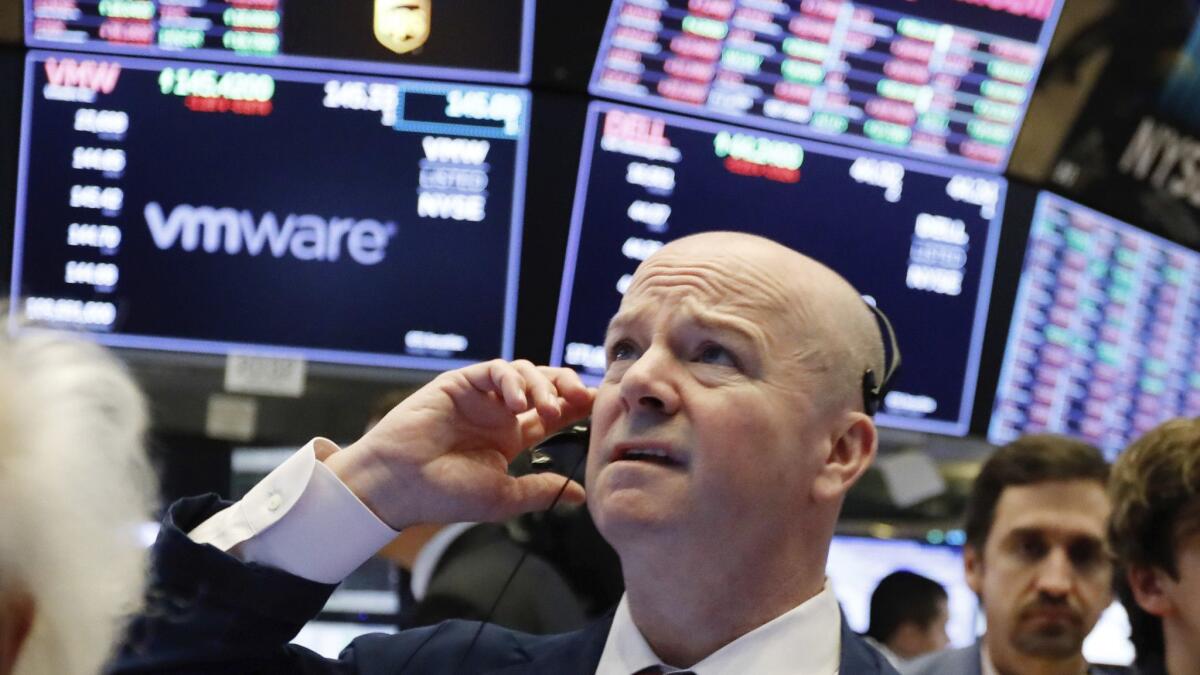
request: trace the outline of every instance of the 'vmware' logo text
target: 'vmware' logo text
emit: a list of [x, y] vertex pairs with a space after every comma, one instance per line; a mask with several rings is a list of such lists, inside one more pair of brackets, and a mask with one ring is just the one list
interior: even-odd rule
[[223, 252], [235, 256], [243, 251], [250, 256], [257, 256], [266, 251], [276, 259], [289, 255], [301, 261], [336, 261], [340, 258], [344, 241], [348, 257], [360, 265], [375, 265], [384, 259], [389, 239], [396, 234], [396, 225], [391, 222], [382, 223], [376, 220], [289, 214], [281, 219], [269, 210], [257, 218], [248, 210], [179, 204], [166, 216], [160, 203], [148, 202], [144, 209], [145, 218], [155, 245], [163, 251], [178, 245], [185, 251], [195, 251], [200, 248], [209, 253]]

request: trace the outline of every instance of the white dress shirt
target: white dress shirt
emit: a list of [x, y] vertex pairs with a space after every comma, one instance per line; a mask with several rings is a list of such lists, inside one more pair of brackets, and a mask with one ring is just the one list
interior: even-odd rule
[[[750, 673], [786, 673], [790, 675], [837, 675], [840, 661], [841, 620], [840, 607], [827, 581], [820, 593], [797, 607], [727, 644], [698, 663], [686, 669], [699, 675], [744, 675]], [[626, 597], [621, 598], [595, 675], [628, 675], [663, 663], [654, 653], [633, 621]]]
[[[316, 459], [315, 445], [333, 442], [319, 438], [306, 445], [267, 476], [238, 502], [208, 519], [188, 534], [193, 541], [211, 544], [243, 560], [273, 567], [321, 583], [338, 583], [397, 534], [364, 505], [326, 466]], [[699, 675], [740, 675], [746, 673], [787, 673], [797, 675], [837, 675], [840, 660], [841, 612], [828, 581], [819, 595], [726, 645], [689, 669]], [[634, 623], [624, 596], [619, 604], [596, 673], [600, 675], [627, 675], [660, 663]], [[446, 546], [470, 524], [447, 535]]]
[[882, 643], [868, 635], [863, 635], [863, 640], [887, 659], [890, 664], [898, 671], [902, 669], [910, 660], [901, 657], [889, 648], [886, 644]]
[[188, 536], [197, 543], [210, 544], [243, 560], [273, 567], [310, 580], [330, 584], [339, 583], [398, 534], [370, 511], [316, 456], [316, 445], [329, 444], [335, 452], [337, 446], [327, 439], [317, 438], [307, 444], [263, 479], [238, 502], [214, 515], [191, 531]]
[[986, 643], [981, 645], [980, 653], [981, 657], [981, 671], [982, 675], [998, 675], [996, 668], [990, 656]]

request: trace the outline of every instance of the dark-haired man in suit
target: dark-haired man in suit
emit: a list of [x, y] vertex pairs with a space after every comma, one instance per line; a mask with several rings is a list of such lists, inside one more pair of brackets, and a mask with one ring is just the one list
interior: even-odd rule
[[[892, 674], [891, 666], [846, 627], [823, 570], [843, 497], [872, 461], [878, 440], [869, 412], [884, 368], [884, 350], [876, 320], [853, 288], [836, 273], [795, 251], [749, 234], [707, 233], [670, 242], [640, 266], [607, 333], [608, 369], [598, 391], [585, 388], [574, 371], [495, 361], [445, 373], [397, 407], [359, 441], [343, 449], [319, 438], [234, 506], [203, 498], [174, 505], [159, 543], [155, 610], [142, 618], [118, 665], [118, 671], [255, 670], [381, 673], [697, 673]], [[586, 497], [598, 529], [620, 554], [627, 591], [612, 616], [575, 633], [540, 638], [466, 621], [356, 640], [335, 663], [286, 644], [343, 574], [409, 523], [497, 520], [549, 505], [564, 481], [548, 474], [509, 477], [505, 467], [523, 449], [590, 412], [592, 422]], [[584, 500], [581, 486], [571, 483], [564, 499]]]
[[984, 464], [972, 488], [966, 511], [964, 561], [967, 582], [979, 598], [987, 620], [987, 631], [975, 645], [928, 656], [903, 669], [909, 675], [1115, 675], [1126, 670], [1089, 664], [1082, 654], [1082, 643], [1112, 599], [1113, 568], [1104, 537], [1111, 506], [1106, 490], [1109, 466], [1098, 449], [1079, 440], [1051, 434], [1030, 434], [999, 448]]

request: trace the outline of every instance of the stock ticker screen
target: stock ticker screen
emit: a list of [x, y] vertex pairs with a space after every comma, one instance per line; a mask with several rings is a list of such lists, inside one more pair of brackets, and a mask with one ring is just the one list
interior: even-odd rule
[[1023, 433], [1046, 431], [1077, 436], [1098, 446], [1113, 458], [1138, 436], [1171, 417], [1200, 416], [1200, 253], [1163, 239], [1044, 191], [1039, 195], [1026, 251], [988, 435], [994, 443], [1005, 443]]
[[107, 53], [223, 61], [227, 62], [519, 84], [527, 83], [530, 79], [535, 0], [492, 0], [469, 2], [437, 2], [425, 0], [25, 0], [25, 40], [30, 47], [76, 49]]
[[512, 354], [525, 170], [528, 94], [521, 90], [119, 57], [33, 52], [27, 57], [12, 287], [13, 322], [88, 330], [113, 346], [217, 353], [267, 347], [319, 361], [437, 369]]
[[593, 94], [780, 131], [998, 172], [1006, 166], [1063, 0], [635, 0], [614, 0], [590, 86]]
[[904, 363], [878, 419], [887, 426], [965, 435], [970, 417], [1006, 185], [997, 177], [661, 113], [602, 103], [591, 104], [569, 240], [551, 361], [578, 369], [588, 381], [597, 382], [605, 369], [604, 334], [637, 265], [669, 240], [705, 230], [738, 230], [762, 235], [807, 254], [837, 270], [888, 314], [898, 334]]

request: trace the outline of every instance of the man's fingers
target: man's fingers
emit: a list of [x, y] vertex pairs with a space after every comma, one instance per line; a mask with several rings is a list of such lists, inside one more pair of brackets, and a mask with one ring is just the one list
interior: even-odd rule
[[496, 520], [503, 520], [523, 513], [548, 509], [561, 490], [563, 494], [558, 503], [580, 504], [586, 499], [584, 488], [577, 482], [556, 474], [547, 473], [527, 475], [512, 479], [509, 483], [505, 503], [501, 513], [496, 514]]
[[558, 395], [573, 404], [590, 403], [592, 392], [585, 385], [576, 371], [569, 368], [542, 366], [537, 369], [554, 385]]
[[568, 368], [539, 367], [526, 360], [520, 360], [509, 363], [501, 360], [495, 360], [470, 366], [459, 371], [476, 390], [485, 393], [494, 393], [500, 397], [508, 409], [515, 414], [520, 414], [534, 407], [547, 426], [559, 427], [589, 414], [595, 392], [585, 386], [575, 371]]
[[570, 406], [564, 398], [559, 400], [563, 406], [563, 413], [556, 417], [549, 419], [540, 416], [536, 410], [530, 410], [517, 416], [521, 438], [521, 447], [530, 447], [539, 443], [549, 436], [566, 428], [587, 416], [590, 412], [591, 407], [590, 398], [587, 404], [579, 406]]
[[540, 416], [536, 410], [529, 410], [517, 416], [521, 439], [522, 449], [534, 445], [542, 440], [553, 431], [546, 421]]
[[557, 394], [558, 414], [550, 417], [540, 414], [541, 410], [530, 410], [518, 416], [522, 445], [526, 447], [537, 444], [548, 436], [557, 432], [586, 417], [590, 414], [595, 394], [594, 390], [588, 388], [584, 385], [575, 371], [565, 368], [538, 367], [539, 375], [546, 378], [552, 385]]
[[546, 418], [556, 418], [562, 414], [562, 408], [559, 402], [559, 393], [555, 385], [542, 370], [527, 360], [519, 360], [512, 363], [513, 368], [520, 373], [526, 384], [526, 391], [530, 396], [540, 415]]
[[576, 372], [568, 368], [561, 368], [541, 367], [539, 371], [553, 383], [562, 404], [561, 413], [563, 419], [557, 422], [556, 426], [560, 428], [590, 414], [595, 395], [595, 391], [586, 387]]
[[500, 396], [507, 408], [515, 414], [528, 409], [529, 403], [526, 394], [526, 382], [520, 373], [510, 363], [497, 359], [463, 368], [460, 372], [475, 389], [483, 393], [495, 393]]
[[528, 384], [523, 375], [511, 364], [501, 361], [492, 362], [491, 373], [493, 378], [500, 386], [503, 397], [508, 408], [514, 413], [518, 413], [527, 409], [530, 404], [527, 394]]

